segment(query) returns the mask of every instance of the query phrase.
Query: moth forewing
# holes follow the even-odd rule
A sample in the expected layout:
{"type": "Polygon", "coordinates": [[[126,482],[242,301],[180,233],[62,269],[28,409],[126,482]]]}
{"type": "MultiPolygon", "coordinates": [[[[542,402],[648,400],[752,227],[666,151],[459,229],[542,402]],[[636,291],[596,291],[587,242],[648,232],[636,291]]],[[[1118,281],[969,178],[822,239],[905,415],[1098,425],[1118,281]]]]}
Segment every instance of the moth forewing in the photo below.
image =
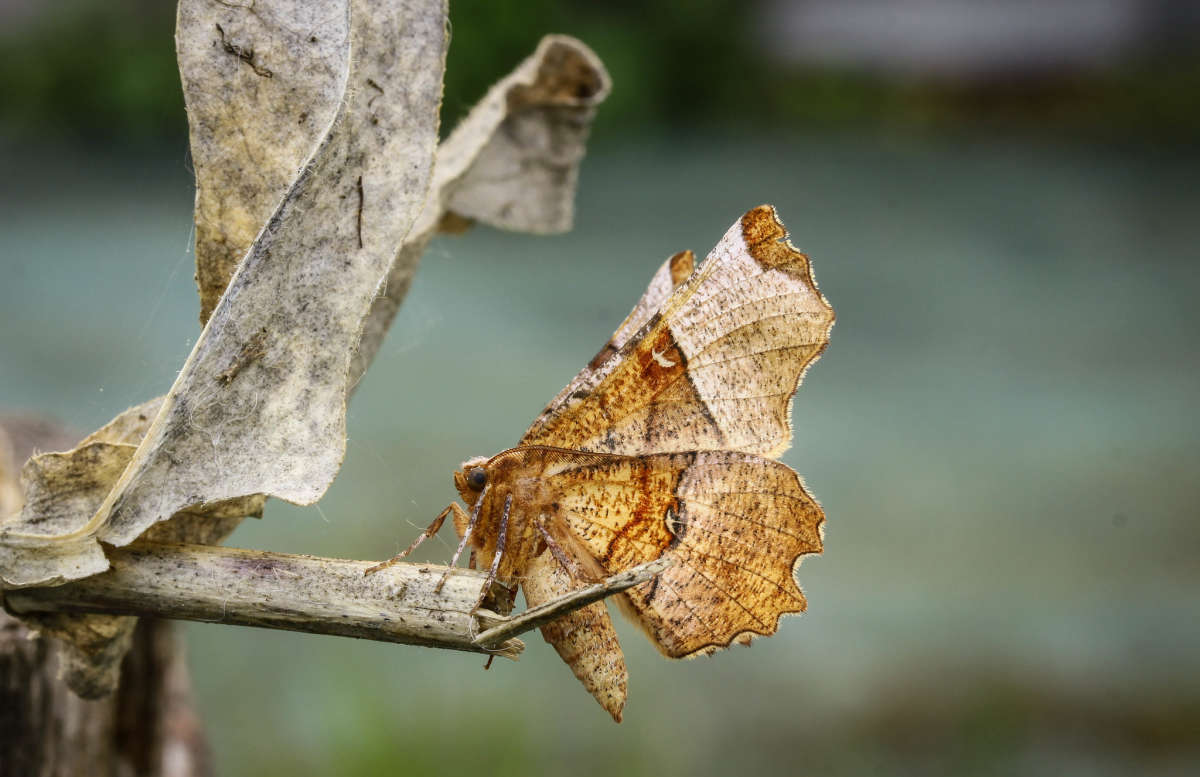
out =
{"type": "Polygon", "coordinates": [[[582,450],[633,455],[686,450],[735,450],[775,457],[790,445],[789,404],[804,371],[825,349],[834,315],[814,283],[808,258],[792,247],[772,208],[765,206],[749,212],[729,230],[703,264],[664,301],[659,311],[603,365],[603,379],[597,382],[590,366],[571,383],[578,388],[552,402],[526,433],[521,444],[542,444],[582,450]]]}

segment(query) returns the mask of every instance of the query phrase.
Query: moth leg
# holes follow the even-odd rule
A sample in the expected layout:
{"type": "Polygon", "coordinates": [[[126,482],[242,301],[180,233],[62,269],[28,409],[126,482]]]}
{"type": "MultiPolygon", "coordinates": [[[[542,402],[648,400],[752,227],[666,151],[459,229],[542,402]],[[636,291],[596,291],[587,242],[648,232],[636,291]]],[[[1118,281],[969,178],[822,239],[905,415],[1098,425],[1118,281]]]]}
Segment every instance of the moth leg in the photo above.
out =
{"type": "Polygon", "coordinates": [[[580,561],[577,553],[568,552],[563,545],[574,546],[573,537],[568,535],[563,537],[564,542],[560,543],[552,531],[545,516],[541,516],[535,523],[535,527],[553,556],[564,570],[575,580],[590,583],[600,582],[605,578],[605,574],[597,574],[597,570],[588,568],[580,561]]]}
{"type": "Polygon", "coordinates": [[[483,584],[479,597],[471,611],[477,610],[482,604],[496,578],[499,565],[504,554],[506,545],[508,524],[512,502],[512,494],[506,496],[503,512],[499,524],[497,543],[492,562],[483,584]]]}
{"type": "Polygon", "coordinates": [[[448,568],[435,587],[434,592],[439,593],[468,543],[479,521],[484,500],[490,488],[490,483],[484,487],[472,509],[467,525],[460,542],[451,560],[448,568]]]}
{"type": "Polygon", "coordinates": [[[389,559],[365,570],[364,577],[392,566],[405,558],[425,540],[437,534],[449,513],[461,510],[456,503],[451,503],[431,522],[406,549],[389,559]]]}

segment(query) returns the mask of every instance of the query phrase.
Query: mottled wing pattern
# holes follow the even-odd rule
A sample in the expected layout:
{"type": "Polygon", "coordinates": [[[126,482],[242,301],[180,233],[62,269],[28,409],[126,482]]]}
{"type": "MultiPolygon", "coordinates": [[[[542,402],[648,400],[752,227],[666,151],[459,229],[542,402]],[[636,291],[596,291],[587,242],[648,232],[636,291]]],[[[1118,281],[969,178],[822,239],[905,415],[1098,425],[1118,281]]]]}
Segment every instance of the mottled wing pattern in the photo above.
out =
{"type": "Polygon", "coordinates": [[[624,597],[629,613],[666,655],[677,658],[707,653],[753,634],[773,635],[782,614],[802,612],[807,603],[792,574],[803,555],[821,552],[824,515],[816,501],[807,493],[797,474],[784,464],[732,450],[638,456],[577,456],[541,482],[551,509],[610,575],[664,555],[675,563],[653,580],[629,590],[624,597]]]}
{"type": "Polygon", "coordinates": [[[590,367],[534,423],[520,443],[548,445],[578,450],[635,455],[674,451],[727,449],[777,458],[791,441],[790,401],[806,369],[825,349],[835,315],[815,284],[808,259],[790,244],[772,206],[763,206],[747,213],[729,230],[703,264],[624,345],[601,361],[599,370],[590,367]]]}
{"type": "Polygon", "coordinates": [[[613,358],[628,341],[641,330],[658,311],[674,290],[692,274],[695,262],[694,253],[688,249],[675,254],[662,264],[655,274],[640,300],[612,336],[590,361],[550,403],[535,422],[535,427],[546,417],[556,413],[570,401],[590,394],[618,363],[613,358]]]}
{"type": "Polygon", "coordinates": [[[695,254],[690,250],[684,250],[673,255],[664,262],[656,272],[642,297],[626,319],[618,328],[610,340],[597,356],[606,360],[628,342],[660,309],[673,292],[691,276],[695,268],[695,254]]]}

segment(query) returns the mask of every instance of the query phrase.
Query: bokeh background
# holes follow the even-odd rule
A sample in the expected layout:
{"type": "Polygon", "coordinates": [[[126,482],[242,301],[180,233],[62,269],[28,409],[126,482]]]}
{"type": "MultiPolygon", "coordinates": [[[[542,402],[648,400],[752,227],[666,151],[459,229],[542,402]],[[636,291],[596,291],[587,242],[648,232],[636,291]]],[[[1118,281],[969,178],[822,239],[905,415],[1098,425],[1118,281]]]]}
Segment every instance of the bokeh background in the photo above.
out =
{"type": "MultiPolygon", "coordinates": [[[[185,627],[196,691],[221,775],[431,774],[1195,774],[1200,768],[1200,565],[1197,300],[1200,295],[1200,14],[1193,3],[1132,0],[606,1],[455,2],[443,122],[449,126],[548,32],[574,33],[607,62],[616,88],[600,112],[581,179],[576,230],[545,239],[481,229],[434,243],[384,350],[353,401],[346,466],[318,508],[272,504],[231,538],[235,546],[376,559],[402,548],[454,495],[449,475],[462,459],[507,448],[621,320],[662,258],[685,247],[705,253],[744,210],[773,202],[839,314],[831,346],[795,398],[796,445],[783,459],[802,472],[828,511],[827,553],[800,568],[811,612],[784,622],[777,636],[703,660],[668,663],[628,624],[619,624],[632,675],[625,723],[615,727],[536,634],[522,660],[484,670],[475,656],[330,638],[195,624],[185,627]]],[[[83,432],[168,387],[198,333],[191,253],[191,189],[185,121],[173,57],[173,9],[160,0],[44,4],[3,0],[0,24],[0,408],[51,415],[83,432]]],[[[446,561],[449,531],[420,557],[446,561]]]]}

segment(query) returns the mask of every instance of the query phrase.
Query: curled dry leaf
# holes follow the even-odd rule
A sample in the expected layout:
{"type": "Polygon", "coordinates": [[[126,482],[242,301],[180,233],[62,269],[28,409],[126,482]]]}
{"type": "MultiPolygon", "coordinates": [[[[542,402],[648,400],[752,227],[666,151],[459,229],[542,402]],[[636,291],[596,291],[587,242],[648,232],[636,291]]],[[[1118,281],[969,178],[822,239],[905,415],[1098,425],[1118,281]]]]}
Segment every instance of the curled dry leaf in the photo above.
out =
{"type": "Polygon", "coordinates": [[[343,96],[349,56],[349,19],[345,4],[305,0],[275,0],[238,5],[199,0],[179,1],[176,36],[180,74],[189,121],[191,153],[196,179],[196,276],[201,306],[201,323],[207,322],[243,257],[321,139],[326,134],[343,96]]]}
{"type": "MultiPolygon", "coordinates": [[[[276,0],[244,6],[186,0],[180,4],[177,39],[197,178],[197,277],[206,329],[170,394],[125,412],[70,451],[31,461],[26,473],[37,504],[0,532],[0,571],[7,585],[44,585],[93,574],[107,566],[96,539],[119,545],[136,539],[217,543],[246,515],[261,514],[266,491],[300,503],[316,500],[334,476],[344,448],[345,359],[352,352],[351,381],[357,381],[377,351],[431,237],[452,222],[464,228],[476,219],[502,228],[554,233],[569,228],[579,164],[595,107],[609,93],[609,75],[586,45],[565,36],[547,36],[533,55],[495,86],[441,146],[431,188],[426,194],[445,41],[442,4],[410,2],[346,12],[344,4],[276,0]],[[357,52],[367,51],[349,75],[350,18],[357,52]],[[366,305],[374,296],[357,351],[352,348],[366,305]],[[58,493],[71,478],[88,486],[68,496],[58,493]],[[251,253],[235,280],[234,271],[247,249],[251,253]],[[406,239],[403,225],[416,220],[406,239]]],[[[45,624],[59,633],[75,628],[80,646],[120,644],[122,629],[92,620],[104,616],[73,616],[72,624],[45,624]]],[[[93,689],[105,683],[93,676],[79,684],[93,689]]]]}
{"type": "Polygon", "coordinates": [[[20,526],[19,536],[6,539],[0,546],[0,570],[5,586],[14,587],[42,584],[55,584],[99,573],[107,569],[107,562],[98,543],[88,535],[54,542],[59,537],[72,535],[98,508],[131,459],[136,448],[132,445],[115,445],[103,442],[91,442],[65,453],[47,453],[32,457],[20,473],[25,502],[14,523],[20,526]]]}
{"type": "MultiPolygon", "coordinates": [[[[17,498],[0,506],[0,519],[21,520],[26,532],[60,533],[77,527],[98,506],[131,457],[157,408],[158,399],[129,410],[66,452],[35,454],[24,466],[19,482],[15,470],[7,465],[16,458],[0,450],[0,494],[11,489],[17,498]],[[25,501],[25,513],[17,516],[25,501]]],[[[83,698],[97,698],[117,687],[120,660],[129,645],[137,619],[123,616],[54,614],[24,618],[31,628],[61,638],[60,662],[62,677],[83,698]]],[[[93,543],[30,543],[0,544],[0,568],[5,586],[16,587],[49,579],[54,582],[105,570],[108,562],[93,543]]],[[[41,447],[64,447],[65,431],[42,424],[31,430],[23,420],[13,436],[33,437],[34,445],[15,445],[22,453],[41,447]]],[[[6,438],[15,424],[0,424],[0,438],[6,438]]]]}
{"type": "Polygon", "coordinates": [[[127,471],[87,527],[111,544],[123,545],[184,508],[262,492],[304,505],[319,499],[336,473],[345,450],[345,402],[349,361],[367,311],[424,200],[432,167],[446,45],[446,15],[442,0],[401,0],[387,3],[351,2],[349,47],[353,52],[342,100],[331,127],[238,268],[127,471]]]}
{"type": "MultiPolygon", "coordinates": [[[[157,398],[127,410],[67,451],[36,454],[23,467],[19,483],[0,454],[0,494],[14,490],[18,501],[5,505],[0,515],[20,524],[22,533],[51,537],[74,532],[93,514],[123,472],[158,411],[163,398],[157,398]]],[[[30,626],[60,639],[62,674],[68,685],[84,698],[98,698],[117,688],[121,659],[128,648],[137,619],[129,616],[55,613],[24,617],[30,626]]],[[[0,543],[0,579],[7,588],[54,584],[103,572],[109,565],[98,544],[89,539],[60,542],[33,537],[0,543]]],[[[222,540],[244,516],[261,514],[263,499],[255,495],[181,512],[169,521],[152,527],[146,537],[158,541],[213,543],[222,540]]],[[[65,436],[61,432],[52,437],[55,443],[61,443],[65,436]]]]}
{"type": "MultiPolygon", "coordinates": [[[[0,533],[0,544],[17,548],[31,543],[43,546],[43,556],[65,552],[88,562],[78,568],[60,559],[57,569],[34,574],[3,567],[29,583],[93,574],[104,562],[96,540],[121,545],[181,511],[254,494],[271,494],[299,503],[311,503],[324,492],[340,464],[345,448],[344,417],[349,360],[367,313],[404,238],[423,204],[431,173],[446,42],[446,14],[443,0],[414,0],[373,3],[354,1],[344,45],[357,53],[348,73],[341,76],[337,116],[248,253],[120,479],[94,511],[73,504],[69,528],[38,513],[35,527],[25,521],[0,533]],[[89,521],[77,525],[82,513],[94,512],[89,521]]],[[[231,59],[230,45],[240,68],[248,56],[271,50],[241,38],[243,27],[213,23],[215,41],[202,41],[209,57],[231,59]]],[[[306,46],[325,33],[319,24],[347,14],[346,4],[326,2],[321,15],[305,16],[317,27],[290,41],[306,46]]],[[[98,493],[127,450],[88,449],[108,465],[89,481],[88,497],[98,493]]],[[[270,80],[286,83],[306,76],[275,66],[270,80]]],[[[180,48],[202,44],[182,34],[180,48]]],[[[262,7],[233,11],[262,17],[262,7]]]]}
{"type": "MultiPolygon", "coordinates": [[[[561,232],[571,228],[575,186],[596,106],[606,98],[611,88],[610,79],[598,57],[580,41],[565,35],[544,36],[535,52],[504,79],[494,85],[440,147],[433,194],[442,198],[447,211],[503,229],[541,233],[561,232]]],[[[439,219],[441,214],[423,213],[423,226],[439,219]]]]}
{"type": "Polygon", "coordinates": [[[160,397],[125,411],[67,451],[36,454],[26,462],[20,473],[21,502],[14,506],[20,514],[6,513],[6,526],[19,526],[22,535],[0,544],[0,576],[7,587],[60,583],[100,572],[108,567],[99,545],[87,537],[71,541],[47,542],[58,536],[69,535],[81,528],[101,504],[126,467],[161,404],[160,397]]]}
{"type": "Polygon", "coordinates": [[[352,366],[351,385],[355,385],[374,358],[408,289],[422,255],[437,231],[460,232],[476,220],[499,228],[545,234],[568,230],[572,226],[574,193],[590,127],[597,107],[608,95],[612,83],[600,59],[583,43],[568,36],[552,35],[544,37],[534,53],[491,89],[439,147],[433,181],[426,204],[389,272],[385,289],[372,306],[352,366]]]}

